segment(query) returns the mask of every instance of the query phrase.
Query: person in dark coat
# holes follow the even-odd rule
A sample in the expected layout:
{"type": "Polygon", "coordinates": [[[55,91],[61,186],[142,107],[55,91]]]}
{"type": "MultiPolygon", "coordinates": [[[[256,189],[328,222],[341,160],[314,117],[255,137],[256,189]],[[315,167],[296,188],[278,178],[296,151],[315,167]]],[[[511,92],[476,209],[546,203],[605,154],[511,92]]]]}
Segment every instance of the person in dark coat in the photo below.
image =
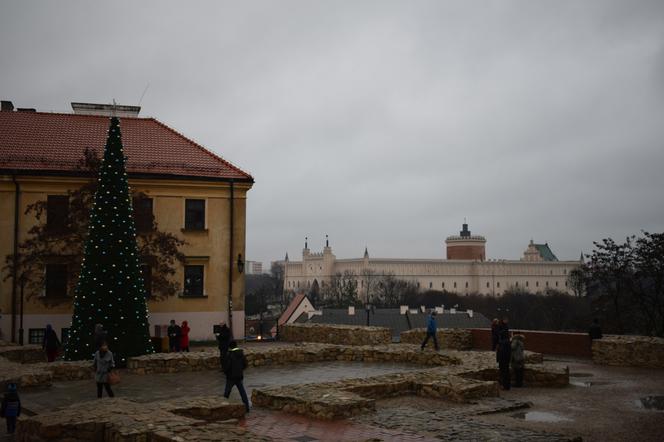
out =
{"type": "Polygon", "coordinates": [[[247,361],[246,357],[235,341],[230,341],[228,355],[225,362],[224,371],[226,378],[224,397],[229,398],[233,386],[236,386],[248,413],[250,410],[249,401],[243,385],[243,373],[247,366],[247,361]]]}
{"type": "Polygon", "coordinates": [[[59,340],[55,331],[49,323],[46,327],[46,329],[42,346],[46,353],[48,362],[53,362],[56,358],[58,354],[61,344],[59,340]]]}
{"type": "Polygon", "coordinates": [[[180,347],[181,351],[185,352],[189,352],[189,336],[190,328],[187,321],[183,321],[182,323],[181,330],[180,347]]]}
{"type": "Polygon", "coordinates": [[[498,331],[499,337],[502,332],[505,331],[509,333],[509,321],[507,317],[505,317],[507,316],[503,317],[499,323],[498,327],[498,331]]]}
{"type": "Polygon", "coordinates": [[[181,328],[176,324],[175,320],[171,320],[169,326],[167,330],[169,341],[169,350],[172,352],[179,352],[180,350],[181,328]]]}
{"type": "Polygon", "coordinates": [[[225,361],[227,354],[229,350],[229,346],[231,341],[231,331],[225,322],[221,322],[219,332],[216,336],[218,343],[218,347],[220,351],[220,366],[222,367],[222,371],[225,365],[225,361]]]}
{"type": "Polygon", "coordinates": [[[7,391],[4,395],[0,408],[0,416],[6,418],[7,430],[7,434],[14,434],[16,427],[16,422],[21,413],[21,403],[17,391],[17,387],[15,383],[9,383],[7,386],[7,391]]]}
{"type": "Polygon", "coordinates": [[[589,329],[588,333],[591,340],[591,341],[597,339],[602,339],[603,336],[601,328],[599,324],[599,320],[596,318],[593,319],[593,323],[589,328],[589,329]]]}
{"type": "Polygon", "coordinates": [[[99,323],[95,325],[94,338],[94,347],[95,351],[99,350],[103,343],[108,341],[107,337],[108,339],[107,332],[103,329],[103,325],[99,323]]]}
{"type": "Polygon", "coordinates": [[[436,311],[432,310],[428,316],[427,321],[426,336],[421,345],[421,350],[425,350],[424,349],[427,343],[430,338],[434,338],[433,339],[434,346],[436,351],[439,351],[439,345],[437,339],[437,330],[436,315],[436,311]]]}
{"type": "Polygon", "coordinates": [[[509,333],[505,330],[503,330],[500,335],[497,350],[497,361],[499,365],[500,377],[500,382],[504,390],[510,390],[511,385],[510,372],[511,350],[511,345],[509,337],[509,333]]]}
{"type": "Polygon", "coordinates": [[[495,317],[492,321],[491,327],[492,345],[491,350],[495,352],[499,339],[499,320],[495,317]]]}

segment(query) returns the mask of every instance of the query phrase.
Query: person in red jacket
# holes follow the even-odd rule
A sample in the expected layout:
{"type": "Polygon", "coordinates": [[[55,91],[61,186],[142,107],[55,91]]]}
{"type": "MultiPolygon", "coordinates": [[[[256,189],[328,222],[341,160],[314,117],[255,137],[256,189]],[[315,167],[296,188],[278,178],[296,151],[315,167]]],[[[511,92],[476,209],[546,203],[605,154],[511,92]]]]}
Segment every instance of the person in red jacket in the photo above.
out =
{"type": "Polygon", "coordinates": [[[184,351],[189,352],[189,335],[190,329],[187,321],[183,321],[182,324],[181,328],[180,347],[180,351],[184,351]]]}

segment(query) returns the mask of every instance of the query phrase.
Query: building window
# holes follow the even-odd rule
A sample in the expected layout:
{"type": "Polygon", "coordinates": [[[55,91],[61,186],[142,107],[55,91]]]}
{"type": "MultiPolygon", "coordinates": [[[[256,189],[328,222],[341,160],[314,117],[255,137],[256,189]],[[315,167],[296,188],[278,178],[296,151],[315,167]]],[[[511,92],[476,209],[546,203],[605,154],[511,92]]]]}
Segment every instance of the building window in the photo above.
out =
{"type": "Polygon", "coordinates": [[[185,202],[185,230],[205,230],[205,200],[199,199],[187,199],[185,202]]]}
{"type": "Polygon", "coordinates": [[[550,270],[550,275],[553,275],[553,270],[550,270]]]}
{"type": "Polygon", "coordinates": [[[496,284],[497,288],[500,288],[500,282],[497,282],[496,284]]]}
{"type": "Polygon", "coordinates": [[[63,297],[67,295],[67,264],[47,264],[45,269],[46,273],[45,278],[45,297],[63,297]]]}
{"type": "Polygon", "coordinates": [[[429,288],[432,289],[433,285],[431,281],[429,284],[429,288]]]}
{"type": "Polygon", "coordinates": [[[547,287],[549,286],[549,282],[547,280],[545,283],[546,288],[547,287]]]}
{"type": "Polygon", "coordinates": [[[65,195],[47,195],[47,220],[46,225],[48,233],[63,233],[67,228],[67,221],[69,213],[69,197],[65,195]]]}
{"type": "Polygon", "coordinates": [[[490,287],[490,283],[488,281],[486,284],[487,289],[488,288],[490,287]]]}
{"type": "Polygon", "coordinates": [[[185,265],[184,284],[184,296],[197,297],[204,296],[204,266],[200,265],[185,265]]]}
{"type": "Polygon", "coordinates": [[[152,231],[154,227],[153,204],[153,198],[134,198],[133,203],[133,209],[136,232],[147,232],[152,231]]]}
{"type": "Polygon", "coordinates": [[[446,283],[442,282],[442,287],[440,287],[444,289],[445,288],[445,284],[446,283]]]}
{"type": "Polygon", "coordinates": [[[564,274],[567,275],[567,271],[568,270],[564,269],[564,274]]]}
{"type": "Polygon", "coordinates": [[[555,284],[556,287],[558,287],[558,281],[556,281],[555,284]]]}
{"type": "Polygon", "coordinates": [[[516,285],[516,287],[519,287],[519,283],[517,280],[516,285]]]}
{"type": "Polygon", "coordinates": [[[568,283],[566,280],[565,282],[565,287],[569,286],[568,285],[568,283]]]}
{"type": "Polygon", "coordinates": [[[141,275],[143,279],[146,299],[149,299],[152,295],[152,278],[151,265],[144,264],[140,266],[141,275]]]}
{"type": "Polygon", "coordinates": [[[457,282],[454,282],[454,288],[457,288],[457,282]]]}
{"type": "Polygon", "coordinates": [[[526,288],[527,287],[529,286],[529,282],[527,280],[525,283],[526,288]]]}
{"type": "Polygon", "coordinates": [[[539,287],[539,283],[540,282],[536,281],[536,287],[539,287]]]}
{"type": "Polygon", "coordinates": [[[34,344],[41,345],[43,342],[45,334],[45,330],[44,328],[40,328],[34,329],[30,328],[32,329],[29,329],[28,342],[30,344],[34,344]]]}
{"type": "Polygon", "coordinates": [[[418,290],[420,287],[420,283],[418,280],[417,285],[418,290]]]}
{"type": "Polygon", "coordinates": [[[469,285],[467,281],[465,283],[465,288],[468,288],[469,285]]]}

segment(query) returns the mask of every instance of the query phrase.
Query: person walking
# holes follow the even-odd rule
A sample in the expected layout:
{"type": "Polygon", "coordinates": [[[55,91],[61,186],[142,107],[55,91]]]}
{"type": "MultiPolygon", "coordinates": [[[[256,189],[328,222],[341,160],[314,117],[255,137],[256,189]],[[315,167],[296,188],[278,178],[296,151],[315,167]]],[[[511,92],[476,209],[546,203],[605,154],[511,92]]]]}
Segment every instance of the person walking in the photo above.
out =
{"type": "Polygon", "coordinates": [[[182,321],[181,331],[180,346],[180,350],[184,352],[189,352],[189,335],[190,329],[187,321],[182,321]]]}
{"type": "Polygon", "coordinates": [[[234,340],[229,343],[229,349],[224,368],[224,372],[226,376],[226,382],[224,394],[224,398],[229,398],[233,386],[236,386],[248,413],[250,410],[249,402],[243,383],[243,373],[247,366],[247,358],[234,340]]]}
{"type": "Polygon", "coordinates": [[[500,335],[496,353],[499,366],[500,378],[500,382],[504,390],[510,390],[511,385],[510,372],[511,348],[509,334],[506,330],[502,330],[500,335]]]}
{"type": "Polygon", "coordinates": [[[222,367],[222,371],[225,364],[225,360],[228,352],[231,339],[231,331],[229,327],[222,321],[220,325],[219,331],[216,337],[218,343],[218,347],[220,351],[220,367],[222,367]]]}
{"type": "Polygon", "coordinates": [[[495,351],[499,340],[499,321],[497,317],[492,320],[491,327],[492,346],[490,350],[495,351]]]}
{"type": "Polygon", "coordinates": [[[105,389],[109,397],[114,397],[114,394],[110,387],[109,378],[111,371],[115,366],[112,352],[108,348],[107,342],[103,342],[99,349],[95,352],[93,365],[96,371],[95,378],[97,389],[97,398],[102,398],[102,389],[105,389]]]}
{"type": "Polygon", "coordinates": [[[514,387],[523,387],[523,380],[525,361],[524,351],[525,347],[524,343],[525,337],[521,334],[516,334],[512,337],[511,346],[511,367],[514,373],[515,379],[514,387]]]}
{"type": "Polygon", "coordinates": [[[588,333],[591,340],[591,341],[597,339],[602,339],[603,336],[601,328],[599,324],[599,322],[598,318],[594,318],[592,324],[589,328],[588,333]]]}
{"type": "Polygon", "coordinates": [[[437,330],[436,315],[436,311],[432,310],[427,318],[426,336],[421,345],[421,350],[425,350],[424,349],[429,339],[429,338],[433,338],[434,347],[436,351],[439,351],[439,346],[436,334],[437,330]]]}
{"type": "Polygon", "coordinates": [[[53,362],[57,358],[61,344],[54,329],[52,328],[51,324],[47,324],[42,346],[46,353],[48,362],[53,362]]]}
{"type": "Polygon", "coordinates": [[[174,352],[179,352],[180,348],[181,328],[177,325],[174,319],[172,319],[169,326],[167,330],[169,341],[169,351],[174,352]]]}
{"type": "Polygon", "coordinates": [[[99,350],[101,346],[103,343],[108,341],[108,339],[107,332],[103,329],[103,325],[99,323],[95,325],[94,338],[94,347],[95,351],[99,350]]]}
{"type": "Polygon", "coordinates": [[[7,385],[7,390],[3,397],[0,409],[0,416],[6,418],[7,433],[11,434],[15,433],[17,419],[21,413],[21,403],[17,391],[17,386],[14,382],[7,385]]]}

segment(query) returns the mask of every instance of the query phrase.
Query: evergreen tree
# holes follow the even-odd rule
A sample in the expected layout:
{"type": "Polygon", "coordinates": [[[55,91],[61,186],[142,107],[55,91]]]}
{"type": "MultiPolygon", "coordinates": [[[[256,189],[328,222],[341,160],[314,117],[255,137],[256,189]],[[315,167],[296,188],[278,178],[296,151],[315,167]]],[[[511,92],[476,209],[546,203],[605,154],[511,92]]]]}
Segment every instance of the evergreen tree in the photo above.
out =
{"type": "Polygon", "coordinates": [[[79,360],[90,359],[95,351],[93,335],[96,323],[101,323],[108,334],[107,339],[110,350],[114,353],[116,364],[125,366],[127,358],[154,352],[150,339],[147,306],[144,284],[140,272],[132,208],[118,118],[112,117],[99,176],[99,183],[90,215],[89,228],[79,280],[75,291],[74,310],[65,356],[66,360],[79,360]]]}

